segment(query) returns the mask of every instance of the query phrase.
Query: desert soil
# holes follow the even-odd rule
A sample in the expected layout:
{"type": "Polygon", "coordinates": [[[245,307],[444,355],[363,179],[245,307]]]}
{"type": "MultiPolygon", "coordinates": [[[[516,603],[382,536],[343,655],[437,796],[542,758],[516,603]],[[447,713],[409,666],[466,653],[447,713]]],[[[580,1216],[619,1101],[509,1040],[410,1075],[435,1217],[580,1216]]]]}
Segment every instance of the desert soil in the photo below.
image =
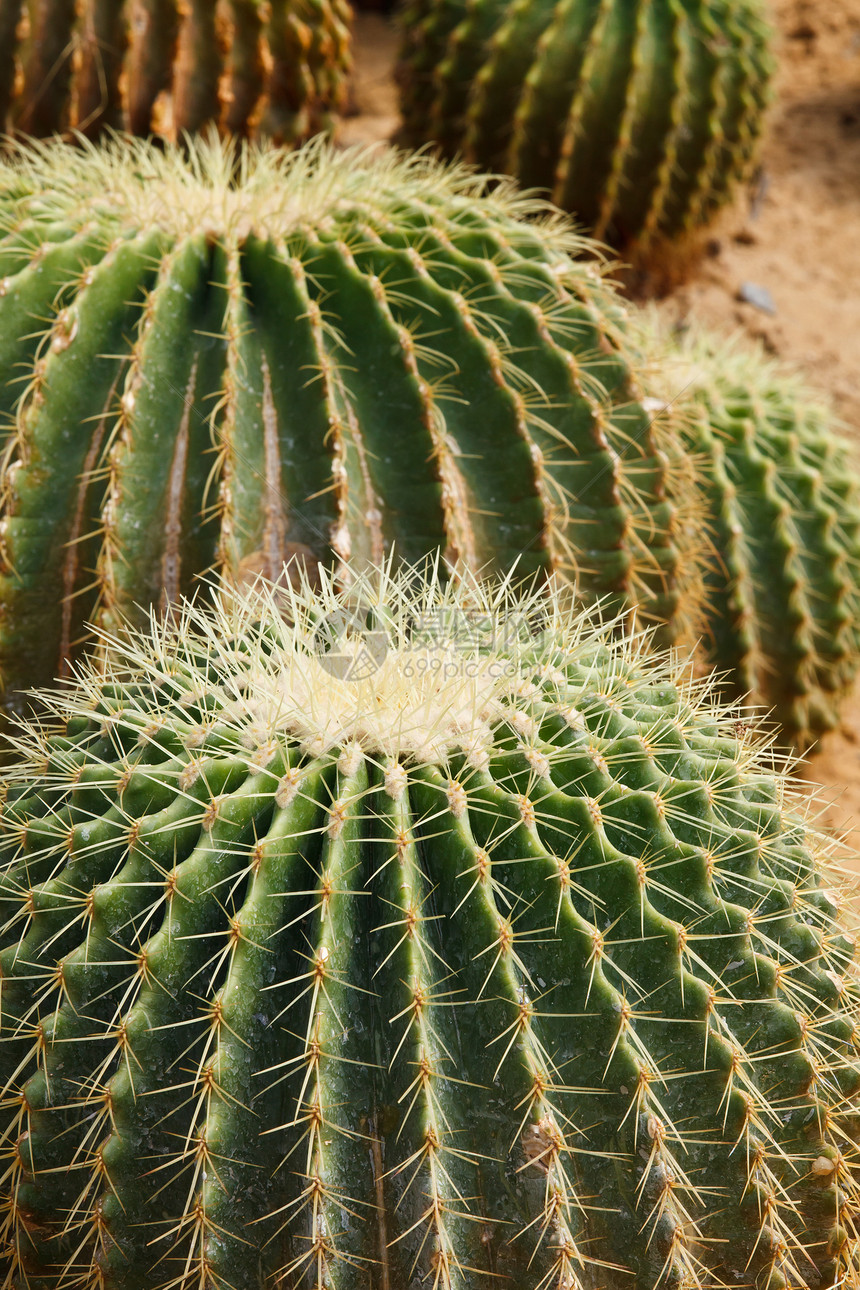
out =
{"type": "MultiPolygon", "coordinates": [[[[758,340],[770,353],[798,368],[814,390],[829,398],[860,451],[860,0],[771,0],[772,12],[779,34],[780,71],[760,168],[747,189],[707,234],[703,254],[685,279],[659,305],[673,323],[694,318],[724,332],[741,331],[758,340]]],[[[823,823],[841,842],[846,864],[860,874],[860,685],[845,708],[843,722],[798,770],[823,801],[823,823]]],[[[392,73],[397,41],[390,24],[376,13],[358,14],[352,115],[341,128],[343,142],[376,142],[389,138],[397,126],[397,102],[392,73]]]]}

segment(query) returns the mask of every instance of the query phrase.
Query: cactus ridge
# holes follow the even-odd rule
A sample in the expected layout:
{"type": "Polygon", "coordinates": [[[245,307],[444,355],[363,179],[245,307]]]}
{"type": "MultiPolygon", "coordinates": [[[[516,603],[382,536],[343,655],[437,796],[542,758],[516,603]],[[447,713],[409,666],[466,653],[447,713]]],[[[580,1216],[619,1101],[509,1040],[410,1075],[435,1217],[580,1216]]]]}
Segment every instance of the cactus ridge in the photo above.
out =
{"type": "Polygon", "coordinates": [[[608,596],[610,613],[633,608],[677,635],[694,605],[694,561],[685,558],[685,461],[642,406],[623,352],[625,317],[596,260],[575,262],[589,247],[547,208],[506,188],[489,195],[471,174],[430,161],[311,147],[291,155],[204,143],[189,145],[189,155],[118,141],[101,149],[32,144],[0,169],[0,413],[11,429],[2,477],[0,667],[8,690],[51,680],[85,640],[88,619],[108,624],[152,603],[166,609],[214,566],[240,581],[262,571],[274,579],[292,554],[340,566],[379,561],[393,547],[408,562],[441,548],[447,564],[529,577],[559,571],[576,578],[583,599],[608,596]]]}
{"type": "Polygon", "coordinates": [[[548,190],[558,205],[571,211],[599,237],[645,251],[656,238],[680,236],[706,222],[748,172],[762,124],[772,66],[770,35],[759,0],[635,0],[448,0],[443,4],[410,0],[401,14],[402,44],[399,68],[404,144],[434,143],[445,156],[458,155],[490,171],[512,174],[525,186],[548,190]]]}
{"type": "Polygon", "coordinates": [[[222,593],[211,610],[182,606],[171,623],[106,641],[108,665],[81,667],[72,688],[45,697],[53,719],[22,734],[0,824],[0,964],[2,1003],[5,1287],[161,1290],[191,1286],[477,1290],[506,1281],[522,1290],[857,1286],[858,978],[814,831],[735,713],[717,708],[684,671],[541,595],[528,601],[471,582],[413,590],[384,571],[338,593],[330,583],[222,593]]]}
{"type": "Polygon", "coordinates": [[[162,131],[176,137],[214,125],[242,136],[258,130],[288,144],[330,127],[345,101],[346,81],[351,65],[351,7],[346,0],[177,0],[29,0],[8,0],[0,19],[0,118],[17,134],[42,137],[74,129],[91,138],[107,130],[128,130],[140,136],[162,131]]]}
{"type": "Polygon", "coordinates": [[[652,372],[654,385],[674,393],[669,410],[689,451],[697,456],[704,490],[702,516],[715,550],[705,573],[704,643],[711,664],[727,675],[732,694],[751,694],[776,716],[787,735],[803,748],[838,722],[839,704],[854,680],[860,649],[860,502],[856,466],[848,441],[834,431],[835,419],[825,404],[817,403],[796,377],[735,340],[720,341],[693,330],[678,343],[661,344],[652,372]]]}

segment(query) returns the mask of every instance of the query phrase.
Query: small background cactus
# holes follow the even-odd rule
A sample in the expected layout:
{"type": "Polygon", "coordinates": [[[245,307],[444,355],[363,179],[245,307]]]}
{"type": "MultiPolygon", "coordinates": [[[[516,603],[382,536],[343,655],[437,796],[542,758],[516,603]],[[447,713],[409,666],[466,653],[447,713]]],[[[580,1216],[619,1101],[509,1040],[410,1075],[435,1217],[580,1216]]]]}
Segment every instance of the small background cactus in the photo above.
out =
{"type": "Polygon", "coordinates": [[[211,615],[183,608],[171,626],[108,642],[109,663],[46,701],[59,723],[23,734],[0,825],[5,1286],[154,1290],[384,1287],[483,1290],[504,1278],[521,1290],[857,1287],[858,977],[814,834],[729,711],[720,712],[684,677],[632,643],[601,634],[542,594],[526,605],[470,585],[406,592],[383,574],[339,596],[330,587],[225,597],[211,615]],[[375,667],[359,668],[373,637],[375,667]]]}
{"type": "Polygon", "coordinates": [[[154,131],[175,136],[216,125],[235,135],[257,130],[287,144],[332,126],[332,115],[342,109],[350,63],[349,0],[153,0],[17,0],[9,0],[0,13],[0,118],[11,132],[40,137],[74,129],[92,138],[107,128],[146,135],[154,131]]]}
{"type": "Polygon", "coordinates": [[[0,168],[0,410],[11,430],[2,479],[0,669],[8,690],[51,680],[85,639],[92,617],[108,625],[150,603],[166,609],[215,566],[239,582],[261,571],[276,579],[289,555],[355,569],[392,549],[409,561],[441,548],[445,563],[530,579],[558,571],[575,578],[583,599],[605,596],[611,612],[632,608],[676,637],[690,615],[695,562],[684,558],[684,462],[642,406],[623,349],[625,315],[596,258],[557,213],[504,187],[487,196],[482,180],[423,158],[329,150],[320,144],[291,155],[190,143],[188,154],[116,141],[99,150],[52,143],[20,150],[0,168]]]}
{"type": "Polygon", "coordinates": [[[860,637],[860,489],[855,451],[839,433],[833,414],[790,373],[738,339],[722,341],[694,329],[677,336],[662,335],[651,318],[644,347],[652,352],[651,383],[662,392],[678,433],[696,459],[703,487],[701,517],[713,549],[704,566],[703,643],[706,654],[733,696],[750,695],[779,722],[785,734],[806,750],[819,734],[837,725],[840,705],[856,676],[860,637]]]}
{"type": "Polygon", "coordinates": [[[770,33],[760,0],[544,0],[408,0],[402,11],[402,46],[399,69],[404,144],[434,144],[442,154],[478,163],[484,170],[512,174],[525,186],[542,189],[602,238],[633,253],[646,251],[655,238],[675,237],[706,223],[749,169],[761,128],[771,72],[770,33]]]}

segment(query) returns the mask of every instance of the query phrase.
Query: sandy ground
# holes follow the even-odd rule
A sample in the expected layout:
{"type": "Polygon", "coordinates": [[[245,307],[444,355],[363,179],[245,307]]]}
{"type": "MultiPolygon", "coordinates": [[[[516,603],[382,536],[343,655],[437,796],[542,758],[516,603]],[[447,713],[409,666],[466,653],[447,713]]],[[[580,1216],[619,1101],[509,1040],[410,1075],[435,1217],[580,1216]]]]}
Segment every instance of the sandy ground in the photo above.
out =
{"type": "MultiPolygon", "coordinates": [[[[779,33],[780,73],[760,168],[748,188],[707,234],[704,253],[687,280],[660,303],[672,321],[693,317],[724,331],[741,330],[756,338],[773,354],[797,366],[813,388],[831,399],[860,452],[860,0],[772,0],[771,8],[779,33]],[[760,296],[763,288],[773,312],[745,302],[744,295],[760,296]]],[[[823,823],[844,842],[845,861],[860,875],[860,685],[838,731],[828,736],[800,772],[823,802],[823,823]]],[[[387,140],[397,126],[397,99],[391,75],[397,40],[388,21],[375,13],[357,15],[355,72],[352,93],[353,114],[339,132],[343,142],[387,140]]]]}

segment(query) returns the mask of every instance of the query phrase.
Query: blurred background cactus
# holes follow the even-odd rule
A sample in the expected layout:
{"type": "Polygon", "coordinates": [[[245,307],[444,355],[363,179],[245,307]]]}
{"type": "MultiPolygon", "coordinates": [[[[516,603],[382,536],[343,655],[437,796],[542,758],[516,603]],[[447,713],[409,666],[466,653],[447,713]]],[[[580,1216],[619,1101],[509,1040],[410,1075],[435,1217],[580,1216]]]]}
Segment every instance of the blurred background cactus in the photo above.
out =
{"type": "Polygon", "coordinates": [[[410,146],[429,143],[446,156],[458,155],[488,171],[512,174],[522,185],[543,190],[602,239],[626,248],[628,255],[644,254],[656,239],[675,238],[705,224],[749,171],[761,129],[772,69],[771,36],[760,0],[476,0],[407,0],[401,14],[402,46],[398,73],[403,121],[400,141],[410,146]]]}
{"type": "Polygon", "coordinates": [[[825,403],[815,400],[794,374],[765,357],[755,345],[738,339],[723,341],[694,328],[677,335],[663,334],[646,315],[643,347],[650,355],[649,389],[662,391],[667,414],[696,463],[695,473],[701,484],[703,534],[712,547],[710,558],[703,554],[705,578],[703,645],[708,660],[721,676],[733,698],[749,694],[772,713],[786,734],[805,751],[822,732],[837,726],[841,703],[850,691],[860,660],[860,480],[856,452],[825,403]]]}
{"type": "Polygon", "coordinates": [[[350,65],[350,6],[347,0],[130,0],[9,0],[0,15],[0,119],[11,132],[39,137],[74,129],[92,138],[107,128],[145,135],[155,132],[174,137],[213,126],[238,135],[260,132],[288,145],[332,126],[333,115],[343,108],[350,65]]]}
{"type": "Polygon", "coordinates": [[[571,615],[561,602],[431,584],[410,595],[382,573],[340,595],[330,586],[225,597],[213,614],[184,611],[152,635],[112,641],[107,669],[89,667],[73,688],[46,700],[55,717],[22,736],[0,823],[0,896],[5,1164],[2,1248],[13,1287],[101,1286],[103,1290],[308,1287],[480,1290],[502,1278],[519,1290],[629,1290],[852,1286],[858,1271],[858,976],[816,835],[747,735],[666,662],[571,615]],[[336,662],[364,657],[368,628],[385,638],[374,667],[349,674],[321,649],[320,626],[344,620],[336,662]]]}

